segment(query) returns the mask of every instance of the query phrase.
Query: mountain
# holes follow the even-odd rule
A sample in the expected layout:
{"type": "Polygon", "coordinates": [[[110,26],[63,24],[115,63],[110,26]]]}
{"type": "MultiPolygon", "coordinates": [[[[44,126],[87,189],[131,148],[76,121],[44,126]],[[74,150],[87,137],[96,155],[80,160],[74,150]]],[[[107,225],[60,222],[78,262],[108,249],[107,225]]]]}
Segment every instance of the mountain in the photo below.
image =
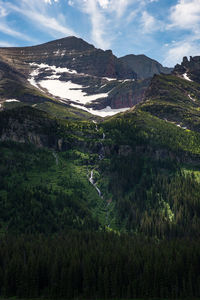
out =
{"type": "Polygon", "coordinates": [[[198,57],[183,61],[182,65],[177,65],[171,74],[159,74],[147,79],[137,79],[137,72],[126,68],[111,52],[97,49],[80,39],[71,37],[29,48],[0,48],[0,240],[0,294],[2,298],[15,297],[24,298],[75,299],[143,299],[147,297],[167,299],[183,299],[189,295],[193,298],[199,296],[200,236],[200,87],[198,76],[200,66],[198,57]],[[63,94],[53,95],[56,91],[63,94]],[[123,110],[120,114],[112,114],[123,110]]]}
{"type": "MultiPolygon", "coordinates": [[[[79,38],[73,37],[68,37],[40,45],[31,47],[13,48],[0,48],[1,72],[0,82],[1,90],[0,88],[1,104],[9,105],[4,102],[14,99],[29,105],[36,105],[42,108],[44,102],[50,105],[49,102],[60,104],[60,110],[64,106],[71,107],[72,112],[74,107],[95,115],[103,116],[109,116],[128,109],[144,99],[145,92],[150,82],[149,78],[140,80],[138,69],[135,72],[131,66],[127,65],[120,59],[113,55],[111,50],[104,51],[96,48],[79,38]]],[[[143,61],[147,60],[151,60],[142,56],[143,61]]],[[[17,105],[15,100],[15,106],[17,105]]]]}
{"type": "Polygon", "coordinates": [[[138,80],[139,79],[144,79],[153,77],[156,74],[161,74],[161,73],[165,74],[169,74],[172,72],[173,68],[163,67],[161,64],[154,60],[144,55],[137,55],[132,54],[119,58],[119,61],[125,64],[123,65],[128,67],[135,72],[136,72],[138,80]]]}

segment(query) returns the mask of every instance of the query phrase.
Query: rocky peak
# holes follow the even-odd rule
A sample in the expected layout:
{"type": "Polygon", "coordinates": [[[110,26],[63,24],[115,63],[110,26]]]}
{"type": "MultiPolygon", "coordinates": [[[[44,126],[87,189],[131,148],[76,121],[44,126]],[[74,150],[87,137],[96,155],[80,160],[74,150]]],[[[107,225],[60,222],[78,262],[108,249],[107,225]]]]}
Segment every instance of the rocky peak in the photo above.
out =
{"type": "Polygon", "coordinates": [[[53,65],[57,67],[66,67],[70,69],[75,70],[80,73],[84,73],[95,76],[104,77],[108,77],[122,79],[136,79],[136,73],[127,66],[125,66],[120,62],[116,56],[114,56],[111,50],[106,50],[106,51],[96,48],[92,45],[79,38],[73,36],[53,41],[39,45],[30,47],[8,48],[0,48],[0,56],[2,55],[13,62],[17,60],[21,59],[21,61],[29,64],[32,63],[53,65]]]}
{"type": "MultiPolygon", "coordinates": [[[[52,41],[36,46],[34,47],[38,48],[40,47],[42,48],[51,49],[55,48],[56,49],[71,51],[78,51],[76,52],[85,51],[94,50],[95,48],[94,46],[88,43],[82,39],[74,36],[71,36],[52,41]]],[[[31,48],[33,48],[32,46],[31,48]]]]}
{"type": "Polygon", "coordinates": [[[118,59],[126,66],[128,66],[136,73],[138,78],[140,79],[144,79],[153,77],[156,74],[162,74],[160,73],[166,74],[170,74],[173,69],[171,68],[163,67],[161,64],[154,60],[142,54],[143,55],[136,55],[130,54],[132,55],[127,55],[118,59]]]}
{"type": "Polygon", "coordinates": [[[200,56],[198,56],[192,57],[191,55],[189,60],[186,56],[182,58],[184,59],[183,60],[181,64],[177,64],[174,69],[173,73],[178,76],[182,76],[182,75],[186,74],[188,78],[192,81],[194,81],[200,83],[200,56]]]}

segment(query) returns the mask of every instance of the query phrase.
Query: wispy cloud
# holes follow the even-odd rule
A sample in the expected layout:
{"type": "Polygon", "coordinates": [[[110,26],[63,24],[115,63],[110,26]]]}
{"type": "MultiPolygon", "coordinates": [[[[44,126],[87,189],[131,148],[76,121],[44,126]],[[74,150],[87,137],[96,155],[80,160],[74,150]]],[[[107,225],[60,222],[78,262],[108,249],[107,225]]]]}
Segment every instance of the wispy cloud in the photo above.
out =
{"type": "Polygon", "coordinates": [[[5,41],[1,41],[0,39],[0,47],[12,47],[17,46],[13,44],[5,41]]]}
{"type": "Polygon", "coordinates": [[[59,2],[59,0],[44,0],[44,2],[48,4],[52,4],[54,2],[59,2]]]}
{"type": "Polygon", "coordinates": [[[80,10],[84,13],[88,15],[91,25],[91,38],[94,43],[98,47],[105,49],[109,48],[111,44],[112,37],[108,38],[107,32],[109,31],[109,18],[104,16],[104,9],[107,9],[107,6],[110,5],[109,0],[71,0],[67,3],[73,7],[76,3],[77,4],[80,10]]]}
{"type": "Polygon", "coordinates": [[[22,40],[28,41],[32,41],[34,39],[29,38],[31,37],[27,35],[17,31],[11,28],[8,24],[4,23],[0,20],[0,31],[5,34],[9,35],[13,37],[18,38],[22,40]]]}
{"type": "Polygon", "coordinates": [[[27,41],[31,41],[34,40],[30,38],[30,36],[23,33],[18,30],[14,29],[13,28],[13,23],[12,25],[8,22],[6,18],[9,14],[9,10],[6,9],[5,5],[1,0],[0,2],[0,32],[1,32],[6,35],[12,36],[12,37],[27,41]]]}
{"type": "Polygon", "coordinates": [[[96,46],[104,49],[108,49],[112,44],[113,40],[118,36],[118,33],[122,25],[123,26],[128,25],[128,23],[134,19],[141,10],[145,3],[148,3],[149,0],[87,0],[68,0],[68,5],[75,7],[79,7],[80,10],[88,15],[91,23],[91,39],[95,44],[96,46]],[[129,13],[128,9],[131,5],[132,7],[131,13],[129,13]],[[122,18],[126,13],[126,19],[122,18]],[[133,7],[135,4],[135,10],[133,7]]]}
{"type": "Polygon", "coordinates": [[[143,33],[148,33],[152,32],[157,29],[158,22],[157,22],[155,18],[146,11],[145,10],[142,14],[141,21],[141,25],[143,33]]]}
{"type": "MultiPolygon", "coordinates": [[[[76,35],[76,33],[63,22],[64,17],[62,18],[62,14],[56,18],[48,13],[47,7],[46,6],[47,2],[52,5],[52,2],[56,2],[59,0],[44,0],[46,1],[38,0],[21,0],[19,4],[20,5],[16,5],[12,3],[14,2],[9,1],[6,3],[6,7],[7,7],[10,13],[14,12],[19,14],[22,15],[24,19],[29,22],[35,27],[39,28],[40,31],[43,31],[56,38],[65,36],[70,35],[76,35]],[[60,19],[62,19],[63,20],[61,22],[60,19]]],[[[23,38],[21,39],[27,40],[25,35],[22,33],[18,33],[17,36],[23,38]]],[[[12,31],[10,31],[11,35],[12,31]]]]}

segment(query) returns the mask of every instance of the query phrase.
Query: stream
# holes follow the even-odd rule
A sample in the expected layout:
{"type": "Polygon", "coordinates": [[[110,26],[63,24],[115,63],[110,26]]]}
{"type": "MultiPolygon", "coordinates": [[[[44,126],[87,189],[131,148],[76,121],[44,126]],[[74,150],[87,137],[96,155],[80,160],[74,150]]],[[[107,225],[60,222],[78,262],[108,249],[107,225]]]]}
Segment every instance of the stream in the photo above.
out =
{"type": "MultiPolygon", "coordinates": [[[[102,193],[100,189],[97,186],[97,184],[94,179],[94,174],[95,168],[91,170],[89,176],[88,174],[89,182],[91,183],[98,193],[99,197],[102,199],[104,198],[102,193]]],[[[100,161],[105,158],[103,144],[104,143],[100,142],[100,148],[98,152],[99,156],[98,156],[100,161]]],[[[105,218],[108,227],[110,227],[109,218],[109,212],[108,207],[109,209],[110,201],[108,204],[107,201],[105,206],[106,208],[106,220],[105,218]]],[[[97,122],[93,120],[93,122],[95,125],[95,129],[98,133],[99,130],[98,127],[97,122]]],[[[103,141],[104,140],[106,136],[104,132],[103,132],[101,140],[103,141]]]]}
{"type": "Polygon", "coordinates": [[[90,173],[90,175],[89,179],[90,183],[94,186],[98,193],[101,198],[103,199],[103,198],[102,194],[100,190],[97,186],[97,185],[94,181],[94,169],[92,169],[90,173]]]}
{"type": "MultiPolygon", "coordinates": [[[[96,169],[92,169],[90,173],[89,182],[94,186],[97,191],[99,196],[103,199],[103,196],[100,190],[97,186],[97,183],[94,182],[94,170],[96,169]]],[[[100,147],[99,154],[99,160],[102,160],[104,157],[103,145],[104,144],[100,143],[101,149],[100,147]]],[[[95,124],[95,128],[97,132],[99,131],[98,127],[97,122],[93,120],[92,122],[95,124]]],[[[102,135],[102,140],[104,140],[106,135],[105,134],[104,132],[102,135]]]]}

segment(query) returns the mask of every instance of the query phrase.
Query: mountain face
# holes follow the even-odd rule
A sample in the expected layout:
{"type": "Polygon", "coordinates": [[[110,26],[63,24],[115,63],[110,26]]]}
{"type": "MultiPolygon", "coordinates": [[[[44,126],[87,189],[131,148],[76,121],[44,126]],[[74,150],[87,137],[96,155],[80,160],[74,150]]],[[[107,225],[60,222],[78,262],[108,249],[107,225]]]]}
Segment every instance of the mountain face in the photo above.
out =
{"type": "Polygon", "coordinates": [[[138,80],[135,74],[121,65],[111,52],[99,50],[79,39],[70,38],[28,48],[0,49],[0,234],[0,275],[1,279],[0,294],[2,299],[14,297],[26,299],[40,298],[59,299],[144,299],[148,297],[158,299],[198,298],[200,293],[200,239],[200,109],[199,58],[187,59],[170,74],[158,74],[150,78],[138,80]],[[88,112],[107,116],[120,111],[124,112],[104,119],[88,112]],[[98,63],[97,55],[101,55],[103,67],[98,63]]]}
{"type": "Polygon", "coordinates": [[[79,73],[83,73],[94,76],[101,77],[106,77],[120,79],[135,79],[136,75],[134,71],[126,67],[113,55],[111,50],[104,51],[100,49],[96,49],[94,46],[89,44],[83,40],[79,38],[73,37],[70,37],[46,43],[38,46],[19,48],[11,48],[1,49],[1,54],[4,55],[5,54],[7,58],[12,60],[19,59],[27,63],[45,64],[53,66],[75,70],[79,73]]]}
{"type": "Polygon", "coordinates": [[[0,48],[1,66],[0,91],[1,95],[0,138],[1,161],[0,176],[0,210],[5,212],[2,222],[2,226],[6,225],[9,231],[49,232],[47,224],[54,224],[49,231],[56,232],[65,228],[105,228],[121,232],[140,233],[161,238],[193,236],[198,234],[200,217],[196,210],[200,211],[198,196],[199,185],[196,178],[200,178],[200,87],[198,81],[199,59],[195,58],[189,61],[184,58],[182,65],[176,67],[172,74],[159,74],[149,78],[138,80],[135,72],[126,69],[110,51],[99,50],[80,39],[71,37],[37,46],[25,48],[0,48]],[[39,231],[34,222],[34,213],[28,209],[24,216],[16,199],[22,202],[27,198],[27,188],[31,191],[37,204],[41,209],[39,213],[42,219],[43,209],[37,190],[53,205],[47,207],[48,214],[39,231]],[[14,206],[19,218],[13,220],[12,213],[6,214],[6,208],[14,206]],[[106,116],[114,112],[124,112],[105,119],[93,116],[89,112],[106,116]],[[98,55],[101,56],[102,65],[99,65],[98,55]],[[4,198],[8,199],[7,207],[4,204],[4,198]],[[59,192],[64,200],[60,203],[59,192]],[[191,80],[195,73],[197,79],[191,80]],[[197,177],[192,177],[194,170],[197,177]]]}
{"type": "MultiPolygon", "coordinates": [[[[79,38],[73,37],[66,38],[31,47],[15,48],[0,48],[1,73],[0,74],[0,103],[3,107],[8,106],[8,101],[14,100],[31,105],[37,105],[41,106],[42,103],[57,102],[63,107],[64,106],[83,110],[88,113],[98,115],[102,117],[112,115],[126,110],[140,102],[144,99],[145,92],[150,83],[150,78],[154,72],[145,72],[146,76],[141,76],[140,68],[135,65],[136,71],[133,66],[125,63],[126,59],[119,59],[113,55],[111,50],[104,51],[96,48],[79,38]]],[[[154,62],[142,55],[141,59],[145,65],[147,61],[154,62]]],[[[157,63],[157,69],[161,70],[162,66],[157,63]]]]}
{"type": "Polygon", "coordinates": [[[138,80],[139,79],[144,79],[153,77],[156,74],[161,74],[161,73],[165,74],[169,74],[171,73],[173,69],[171,68],[163,67],[161,64],[154,60],[144,55],[136,55],[130,54],[132,55],[127,55],[123,57],[122,57],[118,60],[124,64],[124,66],[128,67],[135,72],[136,72],[138,80]]]}

